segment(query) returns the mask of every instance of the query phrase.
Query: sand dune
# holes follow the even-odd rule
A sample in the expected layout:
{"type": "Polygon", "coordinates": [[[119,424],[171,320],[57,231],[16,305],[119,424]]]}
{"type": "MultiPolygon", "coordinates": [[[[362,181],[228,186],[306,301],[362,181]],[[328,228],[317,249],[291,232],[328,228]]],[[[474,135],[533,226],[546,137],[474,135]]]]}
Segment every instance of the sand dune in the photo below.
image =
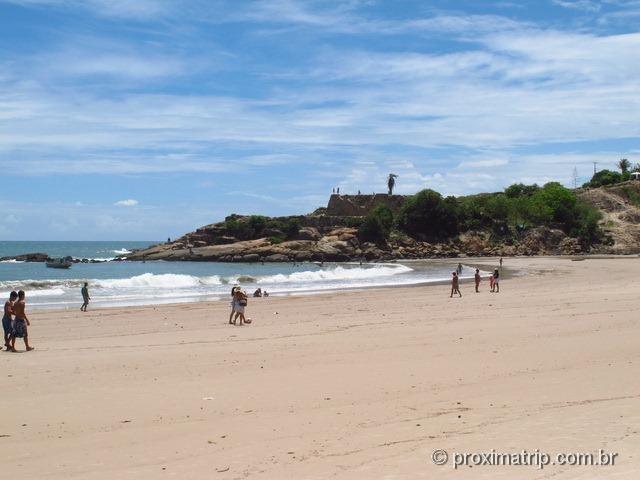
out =
{"type": "Polygon", "coordinates": [[[463,299],[449,299],[447,286],[384,289],[303,297],[251,299],[248,310],[255,323],[241,328],[227,325],[228,306],[224,302],[72,312],[39,312],[31,314],[33,353],[0,354],[2,396],[0,402],[0,468],[4,478],[72,479],[157,478],[356,479],[476,478],[633,479],[640,477],[640,314],[640,258],[595,259],[573,262],[566,258],[507,259],[505,266],[526,270],[528,275],[503,279],[501,294],[473,293],[470,284],[462,284],[463,299]],[[604,451],[618,454],[615,466],[548,466],[541,470],[531,466],[435,466],[430,457],[436,448],[453,453],[541,451],[549,454],[604,451]]]}

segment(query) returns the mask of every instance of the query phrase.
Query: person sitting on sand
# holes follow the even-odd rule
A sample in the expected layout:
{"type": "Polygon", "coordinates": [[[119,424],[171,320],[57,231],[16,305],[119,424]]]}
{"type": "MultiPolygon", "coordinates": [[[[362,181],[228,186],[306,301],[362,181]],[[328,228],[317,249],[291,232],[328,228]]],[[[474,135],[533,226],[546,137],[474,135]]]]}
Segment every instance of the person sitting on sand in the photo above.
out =
{"type": "Polygon", "coordinates": [[[4,333],[4,338],[6,350],[9,351],[12,349],[11,345],[13,326],[13,321],[12,316],[14,313],[13,307],[18,295],[14,290],[10,294],[9,299],[5,303],[4,308],[4,312],[2,322],[4,333]]]}
{"type": "Polygon", "coordinates": [[[80,309],[81,311],[86,312],[90,299],[90,298],[88,290],[88,283],[86,282],[85,281],[84,285],[81,290],[81,294],[83,298],[83,303],[80,309]]]}
{"type": "Polygon", "coordinates": [[[23,338],[25,343],[26,351],[31,351],[35,349],[29,345],[28,338],[28,326],[30,326],[30,321],[29,321],[25,311],[26,308],[25,293],[22,289],[18,293],[18,300],[14,303],[13,310],[15,316],[13,324],[13,330],[11,342],[11,351],[15,352],[15,342],[16,338],[23,338]]]}
{"type": "Polygon", "coordinates": [[[263,294],[261,288],[259,288],[253,292],[253,297],[258,298],[263,296],[263,294]]]}
{"type": "Polygon", "coordinates": [[[499,278],[500,274],[498,269],[497,268],[494,270],[493,277],[493,286],[491,292],[494,292],[499,293],[500,290],[499,285],[499,278]]]}
{"type": "Polygon", "coordinates": [[[239,325],[241,326],[246,323],[244,312],[247,305],[247,296],[245,292],[239,288],[237,288],[234,295],[235,301],[235,316],[233,320],[233,324],[236,325],[236,321],[240,318],[240,322],[239,325]]]}
{"type": "Polygon", "coordinates": [[[474,277],[475,283],[475,292],[478,293],[479,293],[479,286],[481,281],[481,277],[480,272],[478,268],[476,268],[474,277]]]}
{"type": "Polygon", "coordinates": [[[452,298],[455,293],[459,294],[460,297],[462,297],[461,293],[459,289],[459,278],[457,272],[452,272],[451,293],[450,298],[452,298]]]}
{"type": "Polygon", "coordinates": [[[269,297],[269,293],[265,290],[263,293],[263,297],[269,297]]]}
{"type": "Polygon", "coordinates": [[[231,311],[229,319],[229,324],[233,324],[233,317],[236,311],[236,298],[235,294],[236,290],[240,289],[240,286],[236,285],[232,287],[231,294],[232,299],[230,305],[231,307],[231,311]]]}

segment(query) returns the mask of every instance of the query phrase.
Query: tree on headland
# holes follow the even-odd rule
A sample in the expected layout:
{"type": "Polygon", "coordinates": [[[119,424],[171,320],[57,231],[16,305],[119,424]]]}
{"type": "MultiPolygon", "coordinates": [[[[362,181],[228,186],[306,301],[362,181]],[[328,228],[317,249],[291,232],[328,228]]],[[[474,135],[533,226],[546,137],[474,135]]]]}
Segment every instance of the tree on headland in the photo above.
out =
{"type": "Polygon", "coordinates": [[[622,158],[617,164],[618,167],[622,173],[623,174],[627,174],[631,166],[630,162],[626,158],[622,158]]]}
{"type": "Polygon", "coordinates": [[[392,195],[393,193],[393,189],[395,186],[395,179],[396,177],[397,179],[398,175],[391,173],[390,173],[388,177],[388,189],[389,195],[392,195]]]}

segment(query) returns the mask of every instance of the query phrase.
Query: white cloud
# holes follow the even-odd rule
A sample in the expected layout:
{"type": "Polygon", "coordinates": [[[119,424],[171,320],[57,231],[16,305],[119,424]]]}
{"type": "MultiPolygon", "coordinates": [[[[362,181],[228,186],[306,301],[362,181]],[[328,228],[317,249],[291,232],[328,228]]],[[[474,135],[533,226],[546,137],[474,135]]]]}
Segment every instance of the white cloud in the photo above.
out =
{"type": "Polygon", "coordinates": [[[601,6],[598,2],[591,0],[552,0],[553,4],[566,8],[588,11],[589,12],[596,12],[600,10],[601,6]]]}
{"type": "Polygon", "coordinates": [[[139,204],[138,200],[132,199],[128,199],[124,200],[121,200],[114,203],[114,205],[119,206],[124,206],[128,207],[131,206],[135,206],[139,204]]]}
{"type": "Polygon", "coordinates": [[[27,7],[39,7],[73,9],[84,9],[92,11],[100,15],[140,19],[160,16],[170,11],[170,2],[158,0],[53,0],[0,0],[0,2],[11,3],[27,7]]]}

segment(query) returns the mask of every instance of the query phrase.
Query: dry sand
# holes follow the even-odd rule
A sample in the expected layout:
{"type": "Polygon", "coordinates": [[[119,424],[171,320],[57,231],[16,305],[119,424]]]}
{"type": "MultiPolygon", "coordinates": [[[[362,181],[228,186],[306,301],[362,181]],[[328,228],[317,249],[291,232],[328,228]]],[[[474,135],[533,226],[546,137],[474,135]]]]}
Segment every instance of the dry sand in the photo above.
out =
{"type": "Polygon", "coordinates": [[[477,295],[470,284],[462,284],[463,299],[449,299],[448,286],[416,287],[285,298],[251,299],[248,309],[254,325],[242,327],[227,326],[228,306],[224,302],[78,312],[39,312],[31,314],[33,353],[0,353],[0,471],[6,479],[166,479],[400,479],[471,478],[640,479],[640,258],[585,260],[535,258],[507,260],[505,266],[528,269],[529,276],[503,280],[501,294],[489,294],[486,281],[477,295]],[[431,451],[508,453],[538,449],[546,453],[597,452],[619,453],[614,467],[469,467],[435,466],[431,460],[431,451]]]}

